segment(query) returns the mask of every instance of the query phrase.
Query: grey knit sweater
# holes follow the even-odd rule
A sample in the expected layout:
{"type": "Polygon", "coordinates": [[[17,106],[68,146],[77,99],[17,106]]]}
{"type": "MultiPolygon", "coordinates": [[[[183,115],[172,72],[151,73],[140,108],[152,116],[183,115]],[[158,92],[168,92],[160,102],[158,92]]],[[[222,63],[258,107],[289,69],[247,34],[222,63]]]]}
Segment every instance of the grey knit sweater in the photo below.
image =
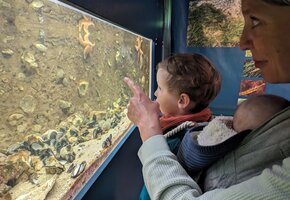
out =
{"type": "MultiPolygon", "coordinates": [[[[290,157],[284,159],[282,165],[275,165],[269,169],[263,170],[261,174],[250,179],[225,189],[216,189],[202,194],[201,190],[197,184],[188,176],[177,160],[175,155],[170,152],[166,140],[163,135],[158,135],[147,140],[141,147],[138,153],[140,159],[143,165],[143,174],[145,183],[152,200],[158,199],[171,200],[203,199],[210,200],[233,200],[237,199],[242,200],[273,200],[286,200],[290,199],[290,157]]],[[[290,118],[290,107],[282,112],[277,118],[290,118]]],[[[275,129],[278,135],[278,126],[275,129]]]]}

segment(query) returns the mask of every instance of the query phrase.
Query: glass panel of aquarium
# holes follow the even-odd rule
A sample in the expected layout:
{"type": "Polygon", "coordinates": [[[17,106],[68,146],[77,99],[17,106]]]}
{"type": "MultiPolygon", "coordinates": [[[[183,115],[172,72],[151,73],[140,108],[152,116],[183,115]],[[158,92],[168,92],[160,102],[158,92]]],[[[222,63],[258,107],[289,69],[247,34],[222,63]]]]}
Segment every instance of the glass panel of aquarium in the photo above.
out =
{"type": "Polygon", "coordinates": [[[15,199],[72,199],[113,152],[120,143],[130,132],[132,125],[126,115],[126,109],[131,93],[123,81],[123,77],[128,76],[137,83],[150,95],[151,79],[152,40],[148,39],[124,29],[77,8],[56,1],[40,0],[0,0],[0,131],[0,198],[15,199]]]}

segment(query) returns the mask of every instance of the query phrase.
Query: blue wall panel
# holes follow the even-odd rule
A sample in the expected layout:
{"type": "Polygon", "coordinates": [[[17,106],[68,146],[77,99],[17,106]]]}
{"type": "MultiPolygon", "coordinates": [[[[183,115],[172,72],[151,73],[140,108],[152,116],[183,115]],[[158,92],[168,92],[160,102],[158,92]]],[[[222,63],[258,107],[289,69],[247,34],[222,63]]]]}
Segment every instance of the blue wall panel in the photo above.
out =
{"type": "Polygon", "coordinates": [[[215,114],[231,115],[236,107],[238,96],[240,80],[241,80],[240,74],[242,74],[243,63],[245,58],[244,57],[244,52],[239,49],[238,47],[234,48],[197,48],[187,47],[187,29],[188,7],[189,2],[186,0],[173,0],[172,34],[173,36],[172,40],[173,52],[176,53],[193,53],[193,52],[205,55],[213,62],[222,76],[222,87],[221,91],[218,96],[213,102],[210,106],[215,114]]]}

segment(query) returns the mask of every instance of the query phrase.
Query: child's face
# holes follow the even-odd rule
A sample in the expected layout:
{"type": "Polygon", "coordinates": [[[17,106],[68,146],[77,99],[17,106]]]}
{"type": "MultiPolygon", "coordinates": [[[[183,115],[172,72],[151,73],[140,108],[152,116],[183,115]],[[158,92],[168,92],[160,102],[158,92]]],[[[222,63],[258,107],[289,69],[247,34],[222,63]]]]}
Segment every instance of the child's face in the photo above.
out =
{"type": "Polygon", "coordinates": [[[160,109],[164,116],[175,116],[179,114],[179,110],[178,106],[179,96],[175,93],[173,91],[169,91],[168,89],[167,80],[169,74],[168,73],[165,69],[158,69],[157,74],[157,81],[158,87],[154,94],[157,98],[156,100],[159,104],[160,105],[160,109]]]}

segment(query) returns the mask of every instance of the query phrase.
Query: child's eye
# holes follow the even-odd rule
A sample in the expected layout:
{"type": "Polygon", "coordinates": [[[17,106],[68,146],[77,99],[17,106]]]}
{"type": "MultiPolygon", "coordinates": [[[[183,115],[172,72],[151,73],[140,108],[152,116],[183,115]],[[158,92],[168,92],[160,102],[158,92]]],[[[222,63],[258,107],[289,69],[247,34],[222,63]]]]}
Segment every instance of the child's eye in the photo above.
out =
{"type": "Polygon", "coordinates": [[[252,24],[252,28],[253,28],[259,25],[260,24],[260,20],[255,17],[251,17],[252,24]]]}

